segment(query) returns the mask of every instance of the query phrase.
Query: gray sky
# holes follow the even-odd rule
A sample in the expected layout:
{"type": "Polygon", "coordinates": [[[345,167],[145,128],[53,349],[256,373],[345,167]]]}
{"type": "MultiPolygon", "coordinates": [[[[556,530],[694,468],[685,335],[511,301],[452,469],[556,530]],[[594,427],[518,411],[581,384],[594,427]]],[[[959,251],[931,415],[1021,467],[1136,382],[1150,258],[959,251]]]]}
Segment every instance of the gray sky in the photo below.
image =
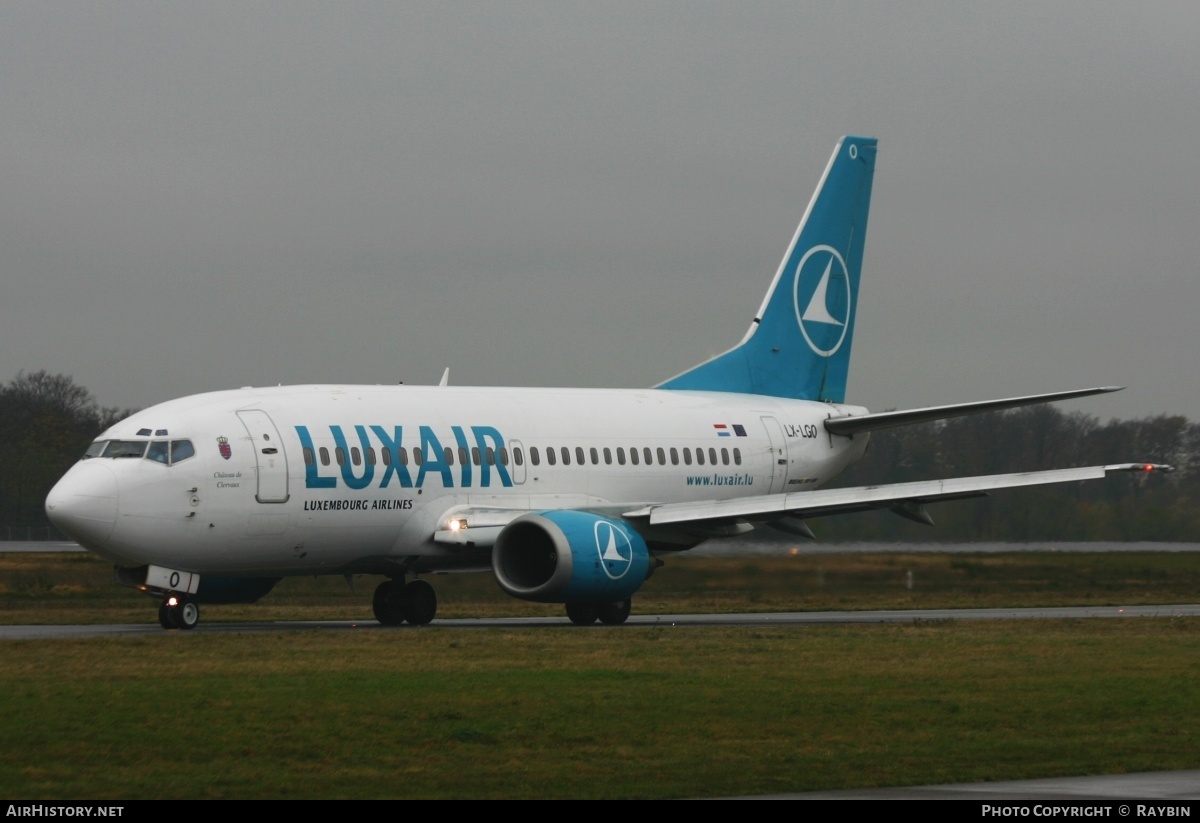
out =
{"type": "Polygon", "coordinates": [[[1200,5],[1180,3],[554,3],[0,3],[0,381],[36,368],[71,374],[106,406],[140,406],[199,391],[267,383],[434,383],[447,365],[453,384],[649,386],[735,343],[747,328],[838,137],[855,132],[881,139],[848,399],[879,410],[1108,384],[1128,385],[1127,392],[1068,405],[1106,419],[1168,413],[1200,418],[1195,316],[1200,303],[1200,5]]]}

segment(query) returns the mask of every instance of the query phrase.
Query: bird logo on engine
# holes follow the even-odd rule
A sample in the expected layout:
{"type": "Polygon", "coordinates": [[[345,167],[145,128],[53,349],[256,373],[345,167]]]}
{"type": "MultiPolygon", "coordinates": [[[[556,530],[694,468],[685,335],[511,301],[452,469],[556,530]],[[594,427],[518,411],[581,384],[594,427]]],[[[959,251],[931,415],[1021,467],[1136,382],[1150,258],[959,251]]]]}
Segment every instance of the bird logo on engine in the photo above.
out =
{"type": "Polygon", "coordinates": [[[632,565],[633,549],[628,535],[615,524],[604,520],[596,522],[594,529],[596,549],[604,572],[611,580],[619,580],[627,574],[632,565]]]}

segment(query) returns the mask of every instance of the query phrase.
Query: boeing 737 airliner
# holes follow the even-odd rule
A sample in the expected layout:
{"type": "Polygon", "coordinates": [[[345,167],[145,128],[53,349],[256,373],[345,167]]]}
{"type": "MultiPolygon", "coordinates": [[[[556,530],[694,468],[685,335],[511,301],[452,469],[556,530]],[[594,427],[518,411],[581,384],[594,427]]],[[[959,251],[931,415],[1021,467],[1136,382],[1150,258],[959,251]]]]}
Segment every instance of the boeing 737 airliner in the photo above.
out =
{"type": "Polygon", "coordinates": [[[873,138],[847,136],[839,142],[757,314],[739,345],[653,388],[629,390],[493,388],[325,385],[237,389],[182,398],[140,411],[105,431],[49,493],[45,508],[54,526],[116,565],[117,580],[160,598],[159,619],[164,628],[194,628],[201,603],[256,602],[284,575],[385,575],[373,596],[374,615],[383,624],[428,624],[436,615],[435,589],[418,575],[445,571],[490,570],[505,593],[532,601],[563,603],[571,622],[624,623],[634,594],[663,558],[712,538],[767,527],[811,537],[807,518],[882,508],[927,523],[930,502],[984,495],[994,489],[1101,478],[1110,471],[1169,469],[1163,465],[1127,464],[829,490],[819,488],[864,453],[871,430],[1116,390],[1108,387],[876,414],[844,403],[877,145],[873,138]]]}

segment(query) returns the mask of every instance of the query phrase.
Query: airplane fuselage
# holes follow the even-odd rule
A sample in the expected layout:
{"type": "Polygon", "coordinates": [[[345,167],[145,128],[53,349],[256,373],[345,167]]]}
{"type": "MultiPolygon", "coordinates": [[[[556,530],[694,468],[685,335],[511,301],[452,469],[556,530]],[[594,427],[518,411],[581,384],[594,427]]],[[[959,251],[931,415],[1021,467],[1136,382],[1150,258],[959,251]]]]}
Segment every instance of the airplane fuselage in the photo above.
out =
{"type": "MultiPolygon", "coordinates": [[[[822,427],[826,418],[860,414],[866,410],[846,405],[717,392],[640,390],[472,388],[441,386],[297,386],[216,392],[168,402],[137,413],[103,434],[102,442],[126,444],[130,456],[98,456],[78,463],[56,488],[51,505],[85,488],[92,502],[72,530],[86,547],[121,566],[159,565],[200,574],[280,576],[358,571],[384,573],[399,562],[410,572],[489,568],[491,551],[471,543],[469,529],[456,542],[435,540],[458,510],[580,510],[615,515],[648,504],[724,499],[816,489],[862,455],[867,438],[832,436],[822,427]],[[153,444],[189,442],[195,453],[175,462],[155,460],[153,444]]],[[[704,538],[668,534],[669,547],[687,548],[704,538]]]]}

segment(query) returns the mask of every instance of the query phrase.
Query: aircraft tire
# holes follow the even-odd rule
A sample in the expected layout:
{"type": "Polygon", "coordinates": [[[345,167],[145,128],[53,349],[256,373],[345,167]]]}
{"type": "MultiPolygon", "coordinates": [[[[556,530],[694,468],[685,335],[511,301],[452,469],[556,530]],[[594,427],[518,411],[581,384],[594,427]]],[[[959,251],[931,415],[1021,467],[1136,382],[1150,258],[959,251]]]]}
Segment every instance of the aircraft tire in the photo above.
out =
{"type": "Polygon", "coordinates": [[[177,606],[172,609],[174,622],[178,628],[185,630],[190,630],[195,628],[199,622],[200,612],[197,604],[189,600],[183,600],[181,599],[177,606]]]}
{"type": "Polygon", "coordinates": [[[405,603],[403,607],[404,619],[412,625],[427,625],[435,618],[437,606],[437,595],[432,585],[423,580],[413,580],[404,586],[403,594],[405,603]]]}
{"type": "Polygon", "coordinates": [[[625,623],[631,611],[631,599],[601,604],[598,609],[598,617],[601,623],[607,625],[620,625],[625,623]]]}
{"type": "Polygon", "coordinates": [[[404,587],[403,582],[389,579],[382,582],[378,585],[374,593],[372,603],[374,616],[382,625],[389,626],[400,625],[404,620],[405,602],[404,587]]]}
{"type": "Polygon", "coordinates": [[[159,607],[158,614],[159,622],[162,628],[169,630],[178,628],[173,619],[172,609],[165,598],[159,607]]]}
{"type": "Polygon", "coordinates": [[[589,603],[570,602],[565,604],[566,613],[571,622],[576,625],[590,625],[596,622],[599,616],[599,607],[593,604],[589,603]]]}

